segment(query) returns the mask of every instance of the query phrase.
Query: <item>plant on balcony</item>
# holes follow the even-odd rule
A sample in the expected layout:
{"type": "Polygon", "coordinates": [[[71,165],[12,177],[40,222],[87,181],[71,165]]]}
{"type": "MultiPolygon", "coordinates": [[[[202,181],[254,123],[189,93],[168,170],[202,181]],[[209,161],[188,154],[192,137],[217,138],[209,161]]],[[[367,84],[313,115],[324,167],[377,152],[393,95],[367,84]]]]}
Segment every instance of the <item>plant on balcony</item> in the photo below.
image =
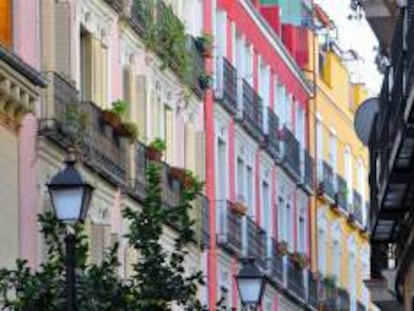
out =
{"type": "Polygon", "coordinates": [[[300,252],[296,252],[292,254],[292,258],[294,262],[295,262],[297,266],[303,269],[308,266],[309,261],[306,254],[300,252]]]}
{"type": "Polygon", "coordinates": [[[186,173],[184,168],[172,166],[169,169],[169,177],[173,179],[175,179],[179,181],[184,184],[186,173]]]}
{"type": "Polygon", "coordinates": [[[207,57],[211,57],[212,56],[213,46],[213,42],[214,40],[212,35],[208,33],[203,33],[203,35],[198,37],[197,38],[195,42],[196,44],[197,49],[201,52],[203,56],[207,57]]]}
{"type": "Polygon", "coordinates": [[[334,289],[336,288],[337,280],[336,276],[332,275],[326,275],[323,280],[324,285],[329,289],[334,289]]]}
{"type": "Polygon", "coordinates": [[[196,184],[202,184],[198,177],[190,170],[185,170],[185,173],[183,185],[185,189],[191,189],[196,184]]]}
{"type": "Polygon", "coordinates": [[[120,126],[120,135],[121,135],[127,138],[132,142],[134,142],[138,139],[139,133],[139,131],[137,125],[133,122],[122,122],[120,126]]]}
{"type": "Polygon", "coordinates": [[[116,130],[120,132],[121,131],[122,117],[126,112],[127,110],[127,104],[125,101],[121,100],[117,100],[111,104],[112,108],[103,110],[102,115],[102,117],[103,121],[109,124],[116,130]]]}
{"type": "Polygon", "coordinates": [[[287,242],[282,240],[283,241],[278,241],[277,244],[277,250],[278,254],[282,255],[283,256],[287,254],[288,252],[288,244],[287,242]]]}
{"type": "Polygon", "coordinates": [[[191,73],[194,66],[192,57],[187,46],[188,37],[185,31],[185,26],[175,14],[170,6],[160,2],[157,6],[156,15],[156,19],[148,19],[148,25],[144,39],[146,47],[156,52],[160,58],[162,63],[160,68],[163,70],[169,67],[174,70],[181,79],[183,79],[186,84],[190,84],[191,73]]]}
{"type": "Polygon", "coordinates": [[[231,206],[232,210],[236,213],[240,215],[245,215],[247,211],[247,207],[245,201],[244,195],[240,194],[238,194],[235,202],[231,206]]]}
{"type": "Polygon", "coordinates": [[[69,104],[65,110],[64,117],[64,121],[62,126],[62,130],[70,137],[72,143],[72,147],[75,153],[79,154],[84,144],[84,140],[87,134],[88,129],[90,124],[90,120],[88,114],[82,110],[80,104],[69,104]]]}
{"type": "Polygon", "coordinates": [[[150,143],[147,147],[146,151],[146,155],[149,160],[157,161],[161,161],[162,155],[162,154],[166,149],[166,145],[165,141],[159,138],[156,138],[155,140],[150,143]]]}
{"type": "Polygon", "coordinates": [[[212,87],[212,83],[213,79],[211,75],[209,74],[204,73],[200,75],[199,79],[199,83],[202,90],[205,90],[212,87]]]}

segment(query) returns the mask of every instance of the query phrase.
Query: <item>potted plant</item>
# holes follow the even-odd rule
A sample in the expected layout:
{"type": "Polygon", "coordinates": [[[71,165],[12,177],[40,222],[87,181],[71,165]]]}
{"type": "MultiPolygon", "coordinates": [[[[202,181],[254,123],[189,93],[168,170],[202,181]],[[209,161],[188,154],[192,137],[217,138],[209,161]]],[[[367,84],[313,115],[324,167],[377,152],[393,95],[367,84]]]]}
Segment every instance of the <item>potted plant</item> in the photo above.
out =
{"type": "Polygon", "coordinates": [[[196,44],[197,49],[201,52],[203,56],[208,57],[212,57],[213,43],[214,40],[212,35],[208,33],[203,33],[203,35],[196,38],[195,44],[196,44]]]}
{"type": "Polygon", "coordinates": [[[112,103],[112,107],[103,111],[102,116],[103,121],[109,124],[114,128],[119,131],[120,131],[121,122],[122,118],[120,117],[125,114],[127,109],[127,103],[121,100],[118,100],[112,103]]]}
{"type": "Polygon", "coordinates": [[[184,168],[176,167],[173,166],[169,168],[169,176],[170,178],[178,180],[184,184],[185,179],[186,175],[186,172],[184,168]]]}
{"type": "Polygon", "coordinates": [[[247,207],[246,206],[244,197],[242,194],[238,194],[237,196],[236,203],[235,201],[233,205],[232,203],[232,207],[233,211],[240,215],[245,215],[247,211],[247,207]]]}
{"type": "Polygon", "coordinates": [[[299,252],[295,252],[293,255],[293,259],[298,266],[303,269],[308,265],[308,259],[306,255],[306,254],[299,252]]]}
{"type": "Polygon", "coordinates": [[[136,124],[132,122],[122,122],[121,126],[120,127],[120,135],[121,135],[127,138],[132,142],[136,141],[138,138],[139,132],[138,128],[136,124]]]}
{"type": "Polygon", "coordinates": [[[332,289],[336,288],[336,277],[332,275],[326,275],[323,280],[323,282],[328,289],[332,289]]]}
{"type": "Polygon", "coordinates": [[[74,148],[74,152],[79,154],[85,139],[87,129],[89,125],[89,117],[87,113],[82,110],[79,104],[70,104],[65,108],[64,117],[64,121],[62,126],[62,130],[69,136],[72,141],[72,147],[74,148]]]}
{"type": "Polygon", "coordinates": [[[205,90],[211,87],[212,83],[212,76],[209,74],[204,73],[199,76],[199,82],[201,89],[205,90]]]}
{"type": "Polygon", "coordinates": [[[278,241],[277,244],[277,250],[279,254],[283,256],[287,254],[288,252],[288,246],[287,242],[282,240],[283,241],[278,241]]]}
{"type": "Polygon", "coordinates": [[[157,161],[161,161],[162,155],[162,154],[166,149],[166,145],[165,141],[159,138],[156,138],[155,140],[150,143],[147,147],[146,151],[146,155],[149,160],[157,161]]]}
{"type": "Polygon", "coordinates": [[[199,181],[198,177],[194,175],[194,173],[190,170],[185,170],[184,173],[184,180],[183,185],[185,189],[192,189],[199,181]]]}

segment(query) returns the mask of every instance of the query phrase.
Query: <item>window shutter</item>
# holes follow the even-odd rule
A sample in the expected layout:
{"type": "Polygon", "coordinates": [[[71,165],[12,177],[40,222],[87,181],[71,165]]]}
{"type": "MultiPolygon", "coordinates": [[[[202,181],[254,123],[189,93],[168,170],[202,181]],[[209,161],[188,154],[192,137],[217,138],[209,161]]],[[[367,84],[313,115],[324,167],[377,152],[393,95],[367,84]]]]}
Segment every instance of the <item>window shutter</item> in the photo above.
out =
{"type": "Polygon", "coordinates": [[[165,135],[167,147],[166,154],[166,158],[169,163],[173,163],[174,159],[174,147],[175,143],[174,138],[174,131],[175,133],[174,126],[174,114],[172,110],[167,108],[164,109],[166,109],[165,113],[166,117],[166,130],[165,135]]]}
{"type": "Polygon", "coordinates": [[[147,123],[146,125],[147,102],[147,82],[146,77],[142,75],[137,75],[135,81],[135,88],[136,92],[135,96],[136,102],[132,103],[136,109],[135,108],[136,115],[135,117],[138,123],[139,127],[139,131],[140,137],[147,137],[146,129],[147,123]]]}
{"type": "Polygon", "coordinates": [[[185,167],[189,169],[194,171],[196,170],[195,163],[196,159],[195,158],[195,147],[196,142],[195,135],[195,131],[194,127],[191,123],[187,123],[186,125],[185,123],[185,167]]]}
{"type": "Polygon", "coordinates": [[[56,2],[55,5],[55,63],[56,71],[63,76],[70,80],[71,76],[71,30],[70,7],[70,3],[66,2],[56,2]]]}
{"type": "Polygon", "coordinates": [[[102,66],[101,79],[101,89],[102,99],[101,97],[103,107],[105,107],[109,105],[108,90],[110,86],[109,85],[109,80],[108,59],[108,48],[102,44],[101,45],[102,66]]]}
{"type": "Polygon", "coordinates": [[[105,227],[107,226],[92,223],[91,226],[90,247],[90,251],[91,261],[98,264],[102,261],[105,248],[105,227]]]}
{"type": "Polygon", "coordinates": [[[205,160],[206,162],[205,155],[205,136],[204,132],[199,131],[195,133],[195,150],[197,150],[197,157],[195,157],[195,151],[194,153],[195,165],[195,169],[196,175],[200,177],[201,180],[205,180],[205,160]]]}

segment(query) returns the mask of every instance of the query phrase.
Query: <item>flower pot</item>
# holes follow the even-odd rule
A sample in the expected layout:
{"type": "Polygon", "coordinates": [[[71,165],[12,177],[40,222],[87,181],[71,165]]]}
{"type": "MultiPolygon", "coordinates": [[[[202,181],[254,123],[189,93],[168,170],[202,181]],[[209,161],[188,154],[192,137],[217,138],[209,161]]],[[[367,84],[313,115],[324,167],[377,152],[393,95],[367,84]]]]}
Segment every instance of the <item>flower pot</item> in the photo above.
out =
{"type": "Polygon", "coordinates": [[[231,207],[234,212],[240,215],[245,215],[247,211],[247,207],[241,202],[235,202],[231,207]]]}
{"type": "Polygon", "coordinates": [[[162,157],[162,153],[156,149],[152,147],[148,146],[146,150],[146,157],[150,160],[160,162],[162,157]]]}
{"type": "Polygon", "coordinates": [[[181,168],[177,167],[170,167],[169,172],[169,174],[170,178],[178,180],[183,183],[185,182],[185,176],[186,178],[185,170],[181,168]]]}
{"type": "Polygon", "coordinates": [[[189,176],[186,176],[185,174],[183,184],[185,189],[190,189],[194,187],[195,181],[193,177],[189,176]]]}
{"type": "Polygon", "coordinates": [[[103,111],[102,116],[103,121],[106,123],[110,124],[113,128],[119,132],[120,130],[121,123],[121,119],[119,115],[116,113],[112,111],[103,111]]]}
{"type": "Polygon", "coordinates": [[[287,254],[288,251],[287,244],[285,241],[281,241],[277,243],[277,250],[279,254],[283,255],[283,256],[287,254]]]}

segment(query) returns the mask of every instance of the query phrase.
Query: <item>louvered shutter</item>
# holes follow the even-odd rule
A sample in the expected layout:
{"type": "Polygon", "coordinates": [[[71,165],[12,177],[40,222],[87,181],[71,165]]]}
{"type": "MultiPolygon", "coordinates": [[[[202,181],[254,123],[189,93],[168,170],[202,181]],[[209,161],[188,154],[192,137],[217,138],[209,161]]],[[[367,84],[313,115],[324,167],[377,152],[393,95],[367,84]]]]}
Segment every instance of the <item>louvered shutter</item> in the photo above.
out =
{"type": "Polygon", "coordinates": [[[140,75],[136,77],[135,83],[136,83],[135,89],[136,91],[135,97],[136,101],[132,104],[136,107],[136,116],[135,116],[139,126],[139,133],[141,138],[147,137],[146,127],[147,125],[146,121],[147,105],[147,85],[146,81],[147,81],[145,76],[140,75]]]}
{"type": "Polygon", "coordinates": [[[56,71],[63,76],[70,80],[71,76],[71,30],[70,7],[70,3],[66,2],[56,2],[55,5],[55,61],[56,71]]]}
{"type": "Polygon", "coordinates": [[[196,141],[194,125],[188,122],[185,126],[185,167],[193,171],[196,171],[195,162],[196,161],[195,156],[196,141]]]}
{"type": "Polygon", "coordinates": [[[205,133],[200,131],[197,131],[195,137],[195,144],[196,148],[195,148],[197,155],[195,159],[195,169],[196,173],[200,178],[201,180],[205,180],[205,160],[206,162],[205,155],[205,133]]]}

